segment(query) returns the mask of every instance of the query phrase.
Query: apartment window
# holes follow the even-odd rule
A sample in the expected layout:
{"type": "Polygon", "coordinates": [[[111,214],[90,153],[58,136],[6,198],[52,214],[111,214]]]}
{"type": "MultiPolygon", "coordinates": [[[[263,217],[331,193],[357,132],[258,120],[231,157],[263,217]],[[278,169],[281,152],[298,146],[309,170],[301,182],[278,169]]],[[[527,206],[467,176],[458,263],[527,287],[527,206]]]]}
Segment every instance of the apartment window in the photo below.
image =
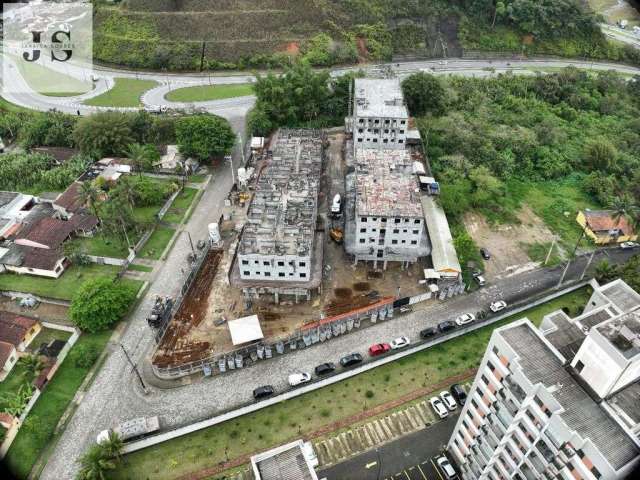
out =
{"type": "Polygon", "coordinates": [[[417,240],[412,240],[411,243],[413,245],[417,245],[417,240]]]}
{"type": "Polygon", "coordinates": [[[404,130],[400,130],[399,132],[400,134],[404,134],[404,130]]]}
{"type": "Polygon", "coordinates": [[[270,262],[268,261],[264,261],[263,264],[265,266],[269,266],[270,264],[270,262]]]}
{"type": "Polygon", "coordinates": [[[278,261],[278,266],[284,266],[284,261],[278,261]]]}
{"type": "Polygon", "coordinates": [[[381,123],[380,122],[380,120],[379,119],[375,119],[374,123],[377,124],[381,123]]]}
{"type": "Polygon", "coordinates": [[[499,356],[499,351],[497,347],[495,345],[492,350],[493,353],[497,356],[499,356]]]}
{"type": "Polygon", "coordinates": [[[483,374],[481,377],[482,381],[487,385],[489,384],[489,381],[487,377],[483,374]]]}
{"type": "Polygon", "coordinates": [[[386,139],[383,139],[383,143],[388,143],[388,139],[384,138],[386,139]]]}
{"type": "Polygon", "coordinates": [[[248,265],[249,263],[249,261],[247,260],[242,260],[242,265],[248,265]]]}
{"type": "Polygon", "coordinates": [[[259,265],[259,261],[257,260],[255,260],[254,263],[255,265],[259,265]]]}
{"type": "Polygon", "coordinates": [[[419,234],[419,230],[413,230],[413,232],[412,230],[413,234],[419,234]]]}
{"type": "Polygon", "coordinates": [[[377,231],[377,229],[376,228],[372,228],[372,233],[376,233],[377,231]]]}
{"type": "Polygon", "coordinates": [[[421,220],[419,219],[415,219],[414,222],[416,224],[420,224],[421,222],[421,220]]]}
{"type": "Polygon", "coordinates": [[[257,271],[258,272],[254,272],[254,274],[260,276],[261,274],[261,272],[257,271]]]}
{"type": "Polygon", "coordinates": [[[403,143],[403,141],[404,140],[400,139],[399,138],[398,143],[403,143]]]}
{"type": "Polygon", "coordinates": [[[363,133],[363,129],[361,128],[359,128],[358,131],[358,133],[363,133]]]}
{"type": "Polygon", "coordinates": [[[401,125],[405,125],[406,121],[404,120],[402,120],[400,121],[401,125]]]}
{"type": "Polygon", "coordinates": [[[395,234],[399,234],[399,229],[393,229],[393,233],[395,234]]]}
{"type": "Polygon", "coordinates": [[[363,138],[358,138],[358,142],[363,142],[363,138]]]}
{"type": "Polygon", "coordinates": [[[495,371],[495,367],[490,360],[489,362],[488,360],[487,364],[490,370],[493,372],[495,371]]]}
{"type": "Polygon", "coordinates": [[[364,123],[364,119],[359,119],[359,123],[362,124],[364,123]]]}
{"type": "Polygon", "coordinates": [[[361,228],[360,231],[360,233],[366,233],[367,228],[366,230],[366,228],[361,228]]]}
{"type": "Polygon", "coordinates": [[[396,224],[399,224],[400,223],[400,219],[398,218],[397,218],[394,220],[396,224]]]}
{"type": "Polygon", "coordinates": [[[377,217],[373,217],[372,220],[373,221],[375,222],[379,219],[377,217]]]}
{"type": "Polygon", "coordinates": [[[365,243],[365,239],[363,238],[361,238],[359,242],[361,243],[365,243]]]}
{"type": "Polygon", "coordinates": [[[382,217],[381,220],[381,222],[385,223],[387,222],[387,218],[386,217],[382,217]]]}
{"type": "Polygon", "coordinates": [[[306,262],[299,262],[299,266],[301,267],[305,267],[306,266],[306,262]]]}
{"type": "Polygon", "coordinates": [[[388,120],[387,118],[385,121],[385,124],[389,124],[390,122],[389,118],[388,120]]]}
{"type": "Polygon", "coordinates": [[[389,129],[385,129],[384,132],[386,134],[390,133],[389,132],[389,129]]]}
{"type": "Polygon", "coordinates": [[[372,237],[369,239],[370,243],[375,243],[375,238],[372,237]]]}
{"type": "Polygon", "coordinates": [[[300,278],[306,278],[306,274],[305,272],[301,272],[300,274],[300,278]]]}
{"type": "Polygon", "coordinates": [[[248,276],[250,275],[250,272],[248,271],[243,271],[243,275],[248,276]]]}
{"type": "Polygon", "coordinates": [[[600,479],[602,476],[600,472],[599,472],[595,466],[594,465],[591,469],[591,473],[593,474],[596,479],[600,479]]]}
{"type": "Polygon", "coordinates": [[[393,239],[392,242],[393,245],[397,245],[398,241],[397,239],[393,239]]]}
{"type": "Polygon", "coordinates": [[[374,133],[377,134],[379,133],[379,130],[378,129],[374,129],[374,133]]]}
{"type": "Polygon", "coordinates": [[[402,240],[401,243],[402,244],[406,244],[406,240],[402,240]]]}
{"type": "Polygon", "coordinates": [[[477,409],[478,407],[478,405],[476,401],[474,400],[476,399],[472,399],[471,402],[473,406],[477,409]]]}
{"type": "Polygon", "coordinates": [[[285,277],[285,273],[283,272],[279,272],[279,277],[285,277]]]}
{"type": "Polygon", "coordinates": [[[264,273],[265,278],[266,277],[270,277],[271,275],[271,273],[267,271],[267,272],[264,273]]]}
{"type": "Polygon", "coordinates": [[[584,368],[584,364],[583,362],[579,360],[576,364],[575,367],[576,371],[579,373],[581,373],[584,368]]]}

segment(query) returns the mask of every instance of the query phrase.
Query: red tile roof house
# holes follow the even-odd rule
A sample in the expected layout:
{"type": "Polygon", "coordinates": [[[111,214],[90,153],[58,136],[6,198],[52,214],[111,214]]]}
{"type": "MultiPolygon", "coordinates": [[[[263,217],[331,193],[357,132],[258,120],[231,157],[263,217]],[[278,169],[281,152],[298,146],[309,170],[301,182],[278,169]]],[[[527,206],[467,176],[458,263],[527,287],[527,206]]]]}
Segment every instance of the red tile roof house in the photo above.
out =
{"type": "Polygon", "coordinates": [[[42,329],[39,320],[23,316],[10,312],[0,311],[0,381],[4,380],[15,364],[19,356],[19,352],[23,352],[42,329]]]}

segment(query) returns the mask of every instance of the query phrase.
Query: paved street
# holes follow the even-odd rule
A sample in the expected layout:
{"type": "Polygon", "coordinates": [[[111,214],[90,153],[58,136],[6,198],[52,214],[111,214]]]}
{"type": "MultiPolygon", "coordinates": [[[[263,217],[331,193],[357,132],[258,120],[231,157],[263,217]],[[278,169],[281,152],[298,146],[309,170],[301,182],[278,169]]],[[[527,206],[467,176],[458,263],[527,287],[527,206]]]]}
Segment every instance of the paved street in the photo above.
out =
{"type": "Polygon", "coordinates": [[[439,456],[448,441],[457,421],[457,415],[436,423],[430,427],[418,431],[375,449],[369,451],[326,469],[318,472],[318,478],[329,480],[443,480],[434,463],[434,457],[439,456]]]}

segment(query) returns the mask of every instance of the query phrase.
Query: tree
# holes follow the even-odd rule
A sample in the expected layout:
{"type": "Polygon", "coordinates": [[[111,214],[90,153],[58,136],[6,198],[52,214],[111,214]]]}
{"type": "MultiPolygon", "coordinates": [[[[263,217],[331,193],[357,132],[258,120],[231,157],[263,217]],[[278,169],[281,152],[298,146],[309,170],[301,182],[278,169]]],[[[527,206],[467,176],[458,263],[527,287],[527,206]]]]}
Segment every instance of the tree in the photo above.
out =
{"type": "Polygon", "coordinates": [[[100,222],[100,217],[99,206],[101,199],[101,192],[93,182],[89,181],[85,181],[80,184],[79,193],[79,197],[83,204],[88,206],[93,215],[97,217],[100,222]]]}
{"type": "Polygon", "coordinates": [[[402,88],[410,113],[415,116],[422,116],[428,113],[435,115],[441,115],[444,111],[446,101],[445,96],[445,91],[439,79],[432,75],[422,72],[407,77],[402,83],[402,88]]]}
{"type": "Polygon", "coordinates": [[[206,161],[216,156],[221,156],[230,153],[236,141],[236,137],[228,122],[223,118],[213,115],[196,115],[179,119],[176,124],[176,138],[179,149],[182,154],[189,157],[194,157],[202,161],[206,161]]]}
{"type": "Polygon", "coordinates": [[[19,363],[23,366],[25,375],[28,378],[32,379],[36,377],[40,372],[44,366],[41,360],[37,355],[30,354],[24,356],[20,358],[19,363]]]}
{"type": "Polygon", "coordinates": [[[111,155],[124,156],[127,151],[127,147],[134,142],[133,135],[128,117],[123,113],[109,111],[105,112],[100,112],[80,119],[74,129],[73,136],[78,147],[85,153],[99,157],[111,155]]]}
{"type": "Polygon", "coordinates": [[[116,461],[113,459],[108,457],[104,449],[99,444],[93,444],[85,454],[80,459],[80,470],[75,480],[105,480],[105,473],[116,468],[116,461]]]}
{"type": "Polygon", "coordinates": [[[617,153],[615,148],[611,142],[604,138],[597,138],[588,142],[585,148],[585,156],[587,163],[592,169],[606,172],[610,171],[616,160],[617,153]]]}
{"type": "Polygon", "coordinates": [[[618,276],[616,266],[612,265],[605,258],[596,265],[595,274],[596,279],[601,283],[606,283],[614,279],[618,276]]]}
{"type": "Polygon", "coordinates": [[[155,146],[150,144],[142,145],[135,143],[136,144],[129,144],[127,156],[133,165],[133,169],[138,171],[140,176],[142,176],[142,172],[152,170],[155,161],[159,160],[160,156],[155,146]]]}
{"type": "Polygon", "coordinates": [[[86,281],[74,295],[69,312],[72,320],[82,331],[95,332],[107,329],[121,318],[126,312],[135,297],[135,291],[125,285],[106,278],[95,278],[86,281]]]}
{"type": "Polygon", "coordinates": [[[100,444],[104,453],[107,458],[116,459],[118,462],[121,458],[123,445],[124,445],[123,441],[117,433],[113,431],[109,431],[108,438],[100,444]]]}

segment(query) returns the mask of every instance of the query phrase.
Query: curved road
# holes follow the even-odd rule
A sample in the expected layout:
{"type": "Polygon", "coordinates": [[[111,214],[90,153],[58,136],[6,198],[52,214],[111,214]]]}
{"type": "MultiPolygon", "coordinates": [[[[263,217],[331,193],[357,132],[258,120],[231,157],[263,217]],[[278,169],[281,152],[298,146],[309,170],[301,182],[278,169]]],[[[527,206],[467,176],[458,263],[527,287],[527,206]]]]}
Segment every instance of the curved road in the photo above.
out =
{"type": "MultiPolygon", "coordinates": [[[[536,270],[502,280],[478,292],[452,299],[445,303],[429,302],[424,309],[333,340],[321,347],[316,346],[226,375],[189,382],[179,388],[162,390],[152,387],[147,395],[143,393],[118,344],[122,342],[137,365],[146,365],[154,343],[146,318],[156,294],[176,295],[183,281],[181,271],[186,265],[189,244],[183,230],[165,262],[153,273],[154,279],[149,290],[126,324],[121,325],[118,342],[109,342],[107,359],[92,384],[74,399],[77,409],[55,445],[41,476],[45,480],[72,479],[77,471],[76,461],[93,441],[100,430],[111,427],[122,421],[140,416],[159,415],[165,427],[174,427],[211,417],[250,399],[252,390],[256,385],[270,383],[278,390],[285,387],[287,374],[296,369],[310,370],[319,363],[355,351],[365,352],[368,345],[403,334],[415,340],[421,328],[467,311],[477,311],[493,300],[503,298],[511,302],[548,288],[556,283],[560,274],[558,270],[536,270]]],[[[623,73],[640,74],[640,69],[606,63],[554,60],[498,61],[453,59],[448,61],[428,61],[368,66],[364,70],[370,75],[384,75],[390,67],[399,76],[423,70],[438,74],[454,74],[484,76],[505,71],[532,73],[533,69],[574,66],[602,70],[614,69],[623,73]]],[[[247,82],[248,76],[170,75],[130,72],[101,68],[97,73],[103,83],[102,91],[112,84],[115,77],[131,77],[157,80],[160,86],[145,93],[142,100],[147,105],[181,106],[163,100],[167,90],[179,86],[247,82]]],[[[199,205],[184,228],[195,239],[206,238],[208,223],[219,219],[225,196],[231,185],[231,175],[228,168],[218,172],[207,186],[199,205]]],[[[79,97],[47,97],[31,92],[26,87],[23,94],[6,95],[7,100],[25,107],[41,110],[53,108],[67,112],[89,114],[99,109],[82,105],[79,97]]],[[[228,118],[238,134],[243,132],[246,113],[255,100],[252,96],[204,103],[206,110],[228,118]]],[[[9,68],[7,81],[23,82],[16,69],[9,68]]],[[[577,265],[568,272],[567,279],[575,279],[583,269],[577,265]]],[[[332,71],[332,75],[339,75],[354,69],[346,68],[332,71]]],[[[240,158],[237,150],[233,157],[240,158]]]]}

